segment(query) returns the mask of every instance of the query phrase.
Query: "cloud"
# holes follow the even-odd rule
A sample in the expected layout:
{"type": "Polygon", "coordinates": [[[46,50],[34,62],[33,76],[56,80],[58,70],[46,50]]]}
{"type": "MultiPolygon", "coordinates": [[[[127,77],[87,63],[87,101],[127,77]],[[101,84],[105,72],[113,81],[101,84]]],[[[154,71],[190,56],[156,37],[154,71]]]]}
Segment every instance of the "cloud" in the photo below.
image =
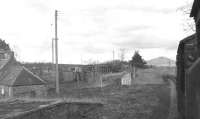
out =
{"type": "Polygon", "coordinates": [[[131,25],[133,26],[129,26],[121,27],[114,30],[116,30],[121,33],[129,33],[135,31],[143,30],[152,29],[153,27],[152,26],[144,25],[131,25]]]}
{"type": "Polygon", "coordinates": [[[156,8],[153,6],[140,6],[132,5],[128,5],[126,6],[118,6],[113,9],[117,9],[126,10],[132,11],[136,11],[147,12],[160,13],[167,14],[175,12],[177,9],[175,8],[156,8]]]}
{"type": "Polygon", "coordinates": [[[141,49],[158,48],[171,49],[175,49],[177,48],[177,44],[176,41],[168,41],[167,39],[163,39],[156,36],[150,35],[138,34],[136,35],[131,35],[133,36],[128,35],[125,39],[125,37],[122,38],[124,39],[119,42],[114,42],[113,44],[117,46],[117,47],[121,47],[129,49],[141,49]]]}
{"type": "MultiPolygon", "coordinates": [[[[185,34],[184,35],[181,31],[179,15],[175,14],[176,8],[184,1],[180,0],[153,0],[149,1],[145,0],[81,0],[19,0],[17,1],[8,0],[0,2],[0,12],[2,15],[0,25],[0,31],[3,39],[8,40],[12,46],[16,45],[21,59],[27,61],[51,61],[51,50],[50,46],[52,37],[54,37],[54,27],[50,25],[54,22],[54,9],[57,9],[65,14],[60,14],[58,20],[59,52],[60,59],[65,63],[73,62],[75,63],[79,62],[80,56],[85,54],[85,59],[96,57],[97,54],[102,61],[112,58],[112,50],[120,48],[138,48],[147,49],[156,48],[175,49],[179,40],[183,38],[185,34]]],[[[164,55],[162,52],[160,55],[164,55]]]]}
{"type": "Polygon", "coordinates": [[[48,12],[49,12],[50,8],[50,6],[47,6],[49,5],[45,3],[49,2],[51,1],[45,0],[25,0],[27,1],[23,1],[28,5],[26,6],[32,9],[34,9],[41,13],[45,13],[44,14],[48,12]]]}
{"type": "Polygon", "coordinates": [[[106,52],[107,50],[103,48],[97,47],[96,47],[93,45],[88,45],[82,48],[84,51],[84,52],[92,54],[102,54],[106,52]]]}

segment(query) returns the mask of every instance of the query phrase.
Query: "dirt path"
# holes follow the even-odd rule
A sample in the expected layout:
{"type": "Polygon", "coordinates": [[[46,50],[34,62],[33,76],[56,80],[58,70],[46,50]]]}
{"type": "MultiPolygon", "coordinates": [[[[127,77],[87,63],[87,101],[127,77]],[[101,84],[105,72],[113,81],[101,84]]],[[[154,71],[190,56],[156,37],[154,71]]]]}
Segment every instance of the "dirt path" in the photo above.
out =
{"type": "Polygon", "coordinates": [[[169,79],[170,91],[170,106],[169,111],[170,109],[169,114],[169,115],[167,119],[176,119],[177,114],[176,116],[177,113],[176,106],[177,106],[176,103],[176,87],[174,82],[173,81],[169,79]]]}
{"type": "Polygon", "coordinates": [[[135,84],[145,84],[143,85],[150,84],[163,84],[165,83],[162,78],[160,74],[155,71],[151,69],[146,69],[142,70],[138,70],[136,74],[136,79],[133,79],[132,83],[135,84]]]}
{"type": "Polygon", "coordinates": [[[152,115],[150,119],[167,119],[169,114],[170,100],[170,90],[168,85],[167,84],[163,84],[163,86],[159,89],[154,92],[159,101],[158,100],[158,104],[153,110],[152,115]]]}

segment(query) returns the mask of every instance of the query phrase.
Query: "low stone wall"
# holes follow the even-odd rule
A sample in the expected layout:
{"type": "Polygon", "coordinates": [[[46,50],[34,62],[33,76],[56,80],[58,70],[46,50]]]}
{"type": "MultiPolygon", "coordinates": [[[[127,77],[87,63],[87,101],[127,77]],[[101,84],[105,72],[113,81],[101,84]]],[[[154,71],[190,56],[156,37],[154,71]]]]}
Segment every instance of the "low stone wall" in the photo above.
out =
{"type": "Polygon", "coordinates": [[[59,103],[48,106],[42,107],[38,109],[27,112],[22,113],[15,116],[11,116],[3,119],[102,119],[101,108],[102,110],[103,104],[99,103],[85,103],[77,102],[69,103],[65,102],[61,102],[59,103]]]}

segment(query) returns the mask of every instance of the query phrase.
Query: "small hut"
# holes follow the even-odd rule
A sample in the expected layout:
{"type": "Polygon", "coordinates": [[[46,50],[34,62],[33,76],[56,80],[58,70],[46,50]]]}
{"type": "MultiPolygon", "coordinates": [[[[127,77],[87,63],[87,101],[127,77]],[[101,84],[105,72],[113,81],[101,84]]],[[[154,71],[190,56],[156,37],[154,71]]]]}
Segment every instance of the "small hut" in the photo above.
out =
{"type": "MultiPolygon", "coordinates": [[[[34,74],[29,70],[16,61],[14,57],[14,53],[5,51],[4,53],[6,57],[1,57],[0,62],[0,96],[3,97],[14,97],[12,96],[19,97],[27,97],[45,96],[46,94],[46,82],[39,77],[34,74]]],[[[2,55],[2,52],[1,53],[2,55]]]]}

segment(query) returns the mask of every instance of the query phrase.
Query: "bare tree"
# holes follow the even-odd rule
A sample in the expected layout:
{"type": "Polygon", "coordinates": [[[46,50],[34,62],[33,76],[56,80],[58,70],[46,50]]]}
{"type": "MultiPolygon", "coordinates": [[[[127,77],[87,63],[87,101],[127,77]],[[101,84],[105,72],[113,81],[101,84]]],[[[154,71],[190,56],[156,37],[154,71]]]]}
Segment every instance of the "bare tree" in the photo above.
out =
{"type": "Polygon", "coordinates": [[[120,61],[124,61],[125,57],[126,50],[124,49],[126,48],[120,48],[119,51],[119,57],[120,61]]]}
{"type": "Polygon", "coordinates": [[[190,16],[190,12],[192,7],[192,2],[186,2],[185,5],[184,5],[176,10],[179,11],[183,16],[183,20],[184,20],[183,25],[183,29],[186,33],[187,32],[195,31],[195,24],[193,19],[188,16],[190,16]]]}
{"type": "Polygon", "coordinates": [[[14,55],[16,59],[20,61],[21,59],[20,54],[19,56],[20,52],[20,48],[16,45],[13,45],[12,50],[14,51],[14,55]]]}

